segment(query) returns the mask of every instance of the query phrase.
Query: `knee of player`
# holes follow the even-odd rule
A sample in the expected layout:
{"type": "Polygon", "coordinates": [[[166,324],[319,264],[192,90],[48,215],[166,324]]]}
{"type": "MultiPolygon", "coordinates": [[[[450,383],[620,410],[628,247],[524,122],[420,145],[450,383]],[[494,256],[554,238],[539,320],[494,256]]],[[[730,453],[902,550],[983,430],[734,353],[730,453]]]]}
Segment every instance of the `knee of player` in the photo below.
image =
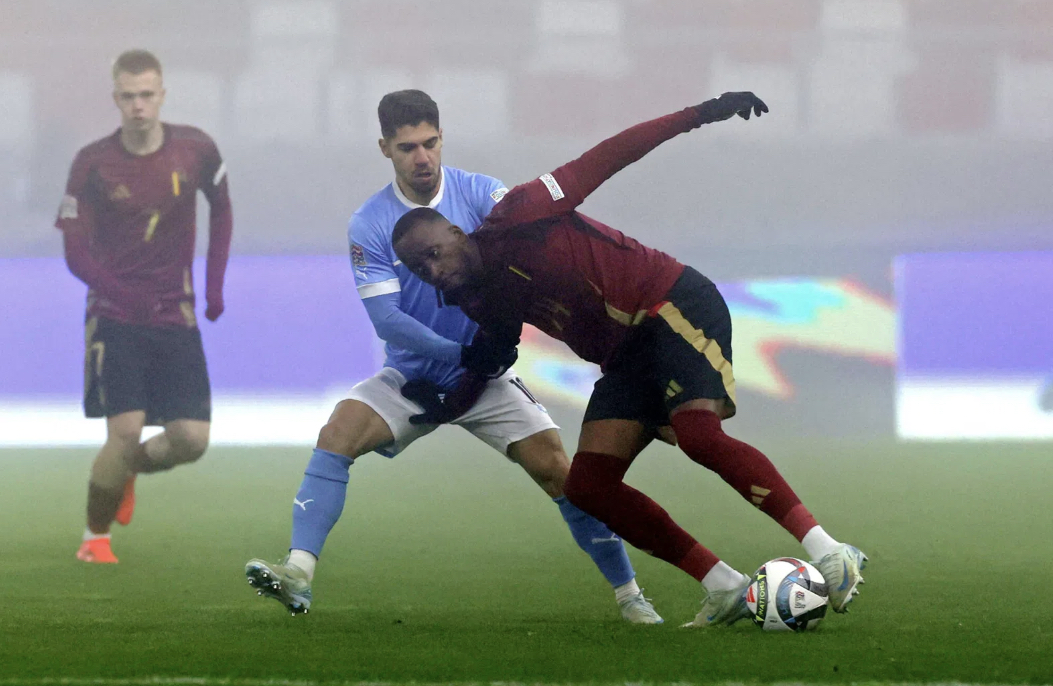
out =
{"type": "Polygon", "coordinates": [[[344,422],[330,420],[319,432],[317,444],[318,448],[341,455],[352,457],[357,457],[364,452],[361,437],[361,432],[344,422]]]}
{"type": "Polygon", "coordinates": [[[210,435],[209,426],[206,422],[203,426],[183,429],[169,433],[169,440],[173,451],[176,455],[179,463],[194,462],[201,458],[208,448],[210,435]]]}
{"type": "Polygon", "coordinates": [[[540,475],[564,479],[569,471],[570,463],[557,433],[552,429],[552,436],[544,435],[551,432],[546,431],[510,445],[508,451],[508,456],[514,461],[520,464],[533,473],[540,475]]]}

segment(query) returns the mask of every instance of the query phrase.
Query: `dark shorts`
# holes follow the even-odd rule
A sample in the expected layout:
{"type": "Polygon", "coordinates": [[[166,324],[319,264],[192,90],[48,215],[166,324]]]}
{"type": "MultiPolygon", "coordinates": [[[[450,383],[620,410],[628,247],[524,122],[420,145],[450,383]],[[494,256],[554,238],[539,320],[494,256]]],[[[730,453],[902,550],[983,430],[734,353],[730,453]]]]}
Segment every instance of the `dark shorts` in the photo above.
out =
{"type": "Polygon", "coordinates": [[[605,366],[604,374],[596,383],[584,417],[585,422],[607,419],[621,419],[638,421],[650,427],[668,425],[670,410],[688,401],[698,399],[725,399],[726,417],[735,415],[735,384],[732,369],[732,327],[730,314],[723,297],[710,280],[692,268],[687,267],[666,296],[666,301],[653,308],[645,321],[633,329],[605,366]]]}
{"type": "Polygon", "coordinates": [[[211,395],[206,363],[199,330],[195,328],[164,328],[127,324],[95,316],[86,322],[85,385],[84,405],[86,417],[110,417],[132,411],[146,411],[146,425],[163,425],[173,420],[186,419],[211,421],[211,395]]]}

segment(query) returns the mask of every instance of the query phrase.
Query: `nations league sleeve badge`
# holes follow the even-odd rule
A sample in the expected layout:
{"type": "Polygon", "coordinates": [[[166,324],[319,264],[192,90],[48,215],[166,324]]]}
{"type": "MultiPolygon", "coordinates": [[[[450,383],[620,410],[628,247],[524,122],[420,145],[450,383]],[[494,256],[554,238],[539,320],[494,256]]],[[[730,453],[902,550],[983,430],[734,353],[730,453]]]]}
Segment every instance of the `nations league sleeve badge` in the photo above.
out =
{"type": "Polygon", "coordinates": [[[367,262],[364,250],[362,246],[356,243],[352,243],[350,249],[350,253],[353,269],[360,271],[363,271],[367,265],[367,262]]]}

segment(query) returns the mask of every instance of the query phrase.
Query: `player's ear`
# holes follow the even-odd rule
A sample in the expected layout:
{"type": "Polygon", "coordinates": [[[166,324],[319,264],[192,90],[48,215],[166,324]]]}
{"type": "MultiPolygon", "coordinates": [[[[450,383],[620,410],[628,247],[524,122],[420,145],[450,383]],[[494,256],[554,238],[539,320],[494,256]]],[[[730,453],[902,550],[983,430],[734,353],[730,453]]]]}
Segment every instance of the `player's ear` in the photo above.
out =
{"type": "Polygon", "coordinates": [[[386,158],[391,159],[392,157],[390,147],[386,138],[379,138],[378,141],[378,145],[382,153],[386,158]]]}

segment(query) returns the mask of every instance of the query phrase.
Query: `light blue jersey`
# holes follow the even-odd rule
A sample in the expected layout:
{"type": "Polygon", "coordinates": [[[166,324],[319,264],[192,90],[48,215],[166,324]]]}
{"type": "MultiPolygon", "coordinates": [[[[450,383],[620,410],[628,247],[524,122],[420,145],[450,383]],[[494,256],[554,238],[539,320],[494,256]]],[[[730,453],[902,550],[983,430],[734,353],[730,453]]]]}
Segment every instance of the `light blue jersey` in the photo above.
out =
{"type": "MultiPolygon", "coordinates": [[[[407,198],[395,183],[391,183],[366,201],[352,216],[348,229],[352,266],[358,292],[369,309],[368,299],[399,293],[398,309],[440,336],[461,345],[469,344],[478,326],[456,306],[439,307],[437,291],[412,274],[396,257],[391,240],[394,224],[409,210],[421,207],[407,198]]],[[[439,190],[429,205],[467,233],[474,232],[507,190],[501,182],[491,177],[443,166],[439,190]]],[[[455,384],[461,373],[460,365],[450,360],[437,359],[386,342],[386,366],[396,369],[408,379],[424,378],[447,388],[455,384]]]]}

